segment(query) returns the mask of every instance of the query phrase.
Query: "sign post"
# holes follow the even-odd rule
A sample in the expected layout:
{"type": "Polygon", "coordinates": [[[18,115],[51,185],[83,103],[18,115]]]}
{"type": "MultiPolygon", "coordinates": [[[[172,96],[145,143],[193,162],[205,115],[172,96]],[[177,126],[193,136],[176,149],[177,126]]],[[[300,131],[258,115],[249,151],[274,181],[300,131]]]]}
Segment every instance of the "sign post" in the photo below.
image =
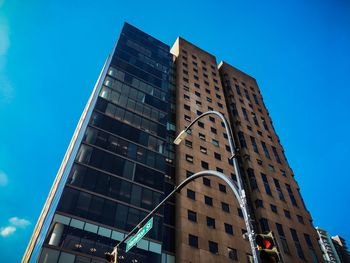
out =
{"type": "Polygon", "coordinates": [[[149,231],[153,226],[153,216],[139,231],[126,242],[126,252],[127,252],[141,240],[149,231]]]}

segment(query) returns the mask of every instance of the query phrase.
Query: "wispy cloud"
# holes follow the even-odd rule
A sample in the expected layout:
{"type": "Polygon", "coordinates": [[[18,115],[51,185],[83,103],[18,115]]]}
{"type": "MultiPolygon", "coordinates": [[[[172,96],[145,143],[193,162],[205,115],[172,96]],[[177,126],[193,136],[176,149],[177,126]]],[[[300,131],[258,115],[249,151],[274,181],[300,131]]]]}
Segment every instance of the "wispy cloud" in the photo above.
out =
{"type": "Polygon", "coordinates": [[[8,182],[8,178],[6,174],[4,173],[6,172],[0,171],[0,186],[6,186],[8,182]]]}
{"type": "Polygon", "coordinates": [[[30,225],[30,221],[26,220],[27,219],[22,219],[17,217],[13,217],[9,219],[9,222],[14,226],[22,227],[26,227],[26,226],[30,225]]]}
{"type": "Polygon", "coordinates": [[[16,228],[12,226],[6,226],[8,227],[0,228],[0,235],[3,237],[7,237],[14,233],[16,230],[16,228]]]}
{"type": "Polygon", "coordinates": [[[11,217],[9,220],[10,225],[3,227],[0,228],[0,236],[5,237],[7,237],[13,234],[18,228],[22,228],[23,229],[30,225],[30,221],[28,221],[28,220],[16,217],[11,217]]]}

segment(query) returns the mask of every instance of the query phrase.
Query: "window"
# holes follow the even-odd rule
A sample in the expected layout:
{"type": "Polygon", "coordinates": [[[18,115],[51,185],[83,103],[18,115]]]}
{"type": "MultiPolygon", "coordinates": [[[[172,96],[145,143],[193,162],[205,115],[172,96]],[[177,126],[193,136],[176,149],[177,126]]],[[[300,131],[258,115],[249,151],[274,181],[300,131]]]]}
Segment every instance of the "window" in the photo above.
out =
{"type": "Polygon", "coordinates": [[[213,206],[213,199],[211,197],[205,196],[204,197],[205,204],[210,205],[208,206],[213,206]]]}
{"type": "Polygon", "coordinates": [[[216,94],[216,98],[221,99],[221,96],[218,94],[216,94]]]}
{"type": "Polygon", "coordinates": [[[217,104],[219,108],[223,108],[223,104],[219,103],[217,103],[217,104]]]}
{"type": "Polygon", "coordinates": [[[188,210],[188,220],[195,222],[197,222],[197,213],[191,210],[188,210]]]}
{"type": "Polygon", "coordinates": [[[199,121],[198,122],[197,121],[198,125],[200,128],[204,128],[204,123],[199,121]]]}
{"type": "Polygon", "coordinates": [[[194,83],[195,88],[200,88],[200,85],[198,83],[194,83]]]}
{"type": "Polygon", "coordinates": [[[197,114],[198,116],[203,114],[201,111],[197,110],[197,114]]]}
{"type": "Polygon", "coordinates": [[[290,199],[293,205],[294,206],[298,207],[295,197],[293,193],[290,185],[289,184],[285,184],[289,195],[290,197],[290,199]]]}
{"type": "Polygon", "coordinates": [[[185,140],[185,145],[190,148],[192,148],[192,142],[188,140],[185,140]]]}
{"type": "Polygon", "coordinates": [[[193,156],[186,154],[186,161],[191,162],[189,163],[193,163],[193,156]]]}
{"type": "Polygon", "coordinates": [[[228,213],[230,212],[229,204],[225,203],[226,202],[221,202],[222,210],[228,213]]]}
{"type": "Polygon", "coordinates": [[[263,165],[263,164],[262,160],[258,159],[257,160],[257,164],[261,166],[263,165]]]}
{"type": "Polygon", "coordinates": [[[243,218],[243,213],[241,208],[237,208],[238,216],[242,218],[243,218]]]}
{"type": "Polygon", "coordinates": [[[188,95],[184,94],[184,99],[189,101],[190,99],[190,97],[188,95]]]}
{"type": "Polygon", "coordinates": [[[247,173],[251,189],[253,190],[258,189],[258,184],[257,186],[256,178],[254,172],[255,171],[251,168],[248,168],[247,171],[247,173]]]}
{"type": "Polygon", "coordinates": [[[261,199],[257,199],[256,198],[255,203],[256,208],[263,208],[264,206],[263,205],[263,201],[261,199]]]}
{"type": "Polygon", "coordinates": [[[284,195],[280,186],[280,184],[278,180],[274,178],[274,180],[273,178],[276,189],[277,194],[280,200],[285,201],[284,195]]]}
{"type": "Polygon", "coordinates": [[[294,241],[294,242],[298,255],[301,259],[305,259],[304,253],[300,244],[300,241],[299,241],[297,233],[295,229],[290,228],[290,230],[292,237],[294,241]]]}
{"type": "Polygon", "coordinates": [[[195,91],[195,95],[199,97],[202,95],[198,92],[196,91],[195,91]]]}
{"type": "Polygon", "coordinates": [[[277,207],[275,205],[271,204],[270,203],[271,210],[272,212],[277,213],[277,207]]]}
{"type": "Polygon", "coordinates": [[[258,148],[256,142],[255,138],[251,136],[250,137],[254,152],[259,154],[258,148]]]}
{"type": "Polygon", "coordinates": [[[303,217],[301,215],[297,215],[298,222],[302,224],[305,224],[304,221],[303,217]]]}
{"type": "Polygon", "coordinates": [[[207,96],[207,101],[211,103],[212,101],[212,99],[208,97],[207,96]]]}
{"type": "Polygon", "coordinates": [[[189,122],[191,122],[191,117],[187,115],[184,115],[184,119],[189,122]]]}
{"type": "Polygon", "coordinates": [[[214,151],[214,155],[215,159],[220,160],[221,160],[221,155],[215,152],[214,151]]]}
{"type": "Polygon", "coordinates": [[[201,161],[201,167],[204,169],[208,170],[209,168],[209,164],[207,162],[203,161],[201,161]]]}
{"type": "Polygon", "coordinates": [[[207,222],[207,226],[210,228],[215,229],[215,219],[210,217],[206,217],[207,222]]]}
{"type": "Polygon", "coordinates": [[[209,120],[214,123],[215,123],[215,118],[211,116],[209,116],[209,120]]]}
{"type": "Polygon", "coordinates": [[[224,173],[224,170],[222,168],[218,167],[216,167],[216,171],[221,172],[219,173],[224,173]]]}
{"type": "Polygon", "coordinates": [[[201,153],[206,154],[207,154],[207,148],[206,148],[202,146],[200,146],[200,149],[201,153]]]}
{"type": "Polygon", "coordinates": [[[226,193],[226,186],[222,184],[219,183],[219,190],[224,193],[226,193]]]}
{"type": "Polygon", "coordinates": [[[272,145],[272,150],[275,158],[278,163],[282,163],[281,162],[280,158],[277,152],[277,149],[273,146],[272,145]]]}
{"type": "Polygon", "coordinates": [[[194,173],[190,171],[186,170],[186,176],[187,178],[193,175],[194,173]]]}
{"type": "Polygon", "coordinates": [[[266,158],[271,159],[269,152],[265,143],[266,142],[261,141],[261,144],[266,158]]]}
{"type": "Polygon", "coordinates": [[[211,182],[210,179],[209,179],[205,177],[203,177],[203,184],[206,186],[210,187],[211,186],[211,182]]]}
{"type": "Polygon", "coordinates": [[[211,241],[207,242],[209,243],[209,251],[214,254],[218,254],[218,243],[211,241]]]}
{"type": "Polygon", "coordinates": [[[190,106],[185,104],[184,105],[184,109],[190,111],[190,106]]]}
{"type": "Polygon", "coordinates": [[[225,231],[227,234],[233,235],[233,228],[231,224],[224,223],[225,231]]]}
{"type": "Polygon", "coordinates": [[[257,120],[256,114],[254,112],[250,113],[252,114],[253,122],[254,120],[255,125],[259,127],[259,124],[257,120]]]}
{"type": "Polygon", "coordinates": [[[265,218],[261,218],[259,221],[262,233],[263,232],[269,232],[270,230],[268,222],[269,221],[265,218]]]}
{"type": "Polygon", "coordinates": [[[189,189],[187,189],[187,197],[193,200],[195,200],[195,192],[189,189]]]}
{"type": "Polygon", "coordinates": [[[212,139],[212,144],[217,147],[219,147],[219,141],[218,141],[214,139],[212,139]]]}
{"type": "Polygon", "coordinates": [[[291,215],[289,210],[284,210],[285,217],[291,219],[291,215]]]}
{"type": "Polygon", "coordinates": [[[189,246],[196,248],[198,248],[198,237],[194,235],[189,234],[188,237],[189,246]]]}
{"type": "Polygon", "coordinates": [[[238,259],[237,250],[233,248],[228,247],[227,250],[228,254],[228,258],[232,260],[233,261],[238,261],[238,259]]]}
{"type": "Polygon", "coordinates": [[[278,223],[276,223],[277,232],[281,241],[283,251],[287,254],[290,254],[290,252],[286,238],[284,232],[282,225],[278,223]]]}
{"type": "Polygon", "coordinates": [[[253,94],[253,97],[256,105],[259,105],[259,102],[257,97],[256,94],[253,94]]]}
{"type": "Polygon", "coordinates": [[[201,106],[202,106],[202,103],[200,101],[196,101],[196,105],[201,106]]]}
{"type": "Polygon", "coordinates": [[[188,78],[183,77],[183,81],[187,83],[189,82],[188,78]]]}
{"type": "Polygon", "coordinates": [[[239,141],[241,148],[246,148],[247,146],[244,136],[243,132],[239,131],[238,134],[239,141]]]}
{"type": "Polygon", "coordinates": [[[249,121],[248,115],[246,109],[242,107],[242,112],[245,120],[248,121],[249,121]]]}
{"type": "Polygon", "coordinates": [[[270,189],[269,183],[267,177],[264,173],[261,173],[261,176],[264,184],[265,190],[268,195],[272,196],[271,187],[270,189]]]}
{"type": "Polygon", "coordinates": [[[215,134],[217,134],[217,129],[216,129],[213,127],[211,127],[211,132],[215,134]]]}
{"type": "Polygon", "coordinates": [[[200,139],[205,141],[206,139],[204,134],[200,133],[199,132],[199,137],[200,139]]]}

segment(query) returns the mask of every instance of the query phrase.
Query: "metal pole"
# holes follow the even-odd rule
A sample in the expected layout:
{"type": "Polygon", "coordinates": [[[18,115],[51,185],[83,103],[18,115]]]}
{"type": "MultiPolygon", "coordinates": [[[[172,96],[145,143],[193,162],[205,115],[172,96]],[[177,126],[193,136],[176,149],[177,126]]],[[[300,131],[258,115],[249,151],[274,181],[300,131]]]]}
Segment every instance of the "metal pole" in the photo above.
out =
{"type": "Polygon", "coordinates": [[[183,181],[177,186],[173,189],[174,190],[158,204],[145,218],[133,229],[113,248],[113,252],[118,250],[118,247],[128,239],[139,229],[141,228],[144,223],[160,209],[163,204],[177,192],[180,192],[187,184],[196,179],[200,177],[209,176],[214,176],[219,178],[223,180],[227,183],[234,193],[241,207],[242,207],[242,201],[239,194],[239,190],[238,187],[234,181],[230,178],[219,172],[211,170],[205,170],[207,171],[202,171],[194,174],[183,181]]]}
{"type": "Polygon", "coordinates": [[[179,134],[181,138],[177,137],[175,140],[179,138],[181,140],[178,140],[177,144],[185,137],[180,135],[186,135],[188,130],[200,119],[207,115],[213,114],[219,117],[223,121],[228,137],[229,144],[231,153],[231,157],[230,158],[233,162],[234,170],[237,177],[238,188],[240,203],[242,209],[243,215],[247,230],[248,238],[250,243],[253,259],[255,263],[260,263],[257,254],[257,246],[255,240],[255,234],[251,222],[250,214],[248,208],[246,196],[245,191],[242,185],[242,179],[236,154],[236,146],[231,128],[228,124],[223,114],[219,112],[215,111],[207,111],[196,118],[192,121],[188,127],[179,134]]]}

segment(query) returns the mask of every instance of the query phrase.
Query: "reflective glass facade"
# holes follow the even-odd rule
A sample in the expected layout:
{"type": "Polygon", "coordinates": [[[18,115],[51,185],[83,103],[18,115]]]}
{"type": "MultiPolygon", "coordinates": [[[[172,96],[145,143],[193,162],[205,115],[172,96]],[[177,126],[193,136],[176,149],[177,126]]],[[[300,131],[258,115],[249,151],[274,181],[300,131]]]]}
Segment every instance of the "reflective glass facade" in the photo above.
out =
{"type": "MultiPolygon", "coordinates": [[[[82,131],[83,137],[76,153],[56,209],[44,240],[38,262],[104,262],[104,254],[111,251],[116,244],[145,217],[147,213],[155,207],[173,187],[172,181],[174,170],[173,164],[174,152],[169,142],[174,136],[171,108],[173,95],[170,79],[172,72],[172,58],[168,46],[128,24],[125,23],[105,73],[102,77],[96,100],[86,128],[82,131]]],[[[127,254],[120,253],[119,257],[125,262],[174,262],[174,235],[174,202],[169,202],[155,215],[153,227],[143,240],[127,254]]],[[[125,250],[125,243],[121,248],[125,250]]]]}

